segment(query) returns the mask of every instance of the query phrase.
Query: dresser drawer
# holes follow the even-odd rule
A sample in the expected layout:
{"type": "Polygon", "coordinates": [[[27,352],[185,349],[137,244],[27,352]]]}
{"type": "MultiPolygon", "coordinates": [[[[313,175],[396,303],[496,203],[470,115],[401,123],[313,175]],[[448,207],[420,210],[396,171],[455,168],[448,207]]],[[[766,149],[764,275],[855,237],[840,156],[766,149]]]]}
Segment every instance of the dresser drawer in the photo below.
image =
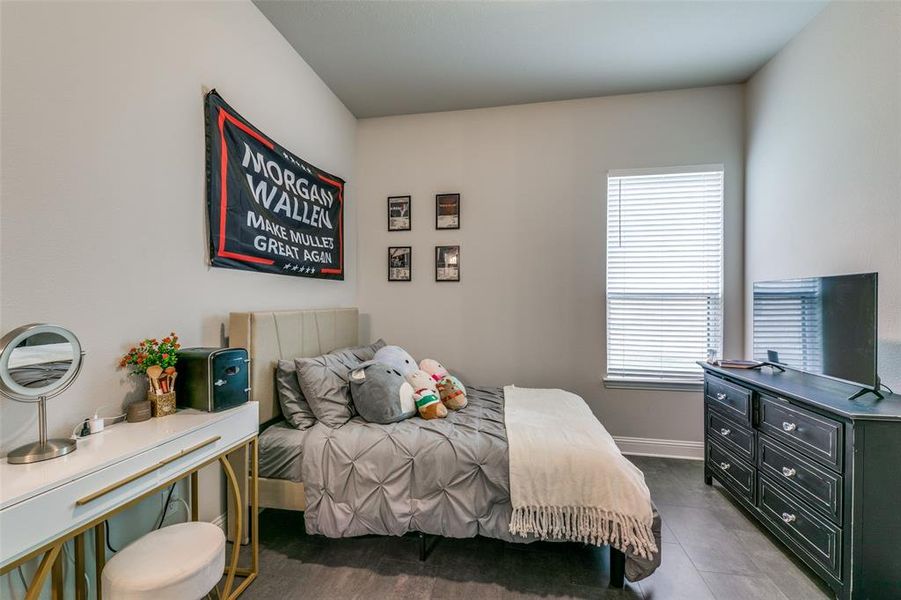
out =
{"type": "Polygon", "coordinates": [[[811,457],[834,469],[841,471],[842,465],[842,454],[843,430],[841,422],[817,414],[777,398],[763,395],[760,401],[760,430],[775,437],[811,457]]]}
{"type": "Polygon", "coordinates": [[[705,381],[705,401],[709,404],[742,423],[747,425],[751,425],[751,390],[732,384],[713,376],[706,376],[705,381]]]}
{"type": "Polygon", "coordinates": [[[735,456],[714,443],[708,442],[705,451],[708,468],[716,478],[738,495],[752,504],[754,503],[755,479],[755,469],[735,456]]]}
{"type": "Polygon", "coordinates": [[[841,575],[841,539],[842,531],[838,527],[803,507],[780,485],[772,482],[763,476],[759,476],[759,509],[766,519],[804,550],[810,557],[840,579],[841,575]]]}
{"type": "Polygon", "coordinates": [[[740,457],[752,463],[755,461],[756,453],[755,432],[722,416],[717,412],[708,410],[706,414],[708,439],[714,440],[727,449],[734,452],[740,457]]]}
{"type": "Polygon", "coordinates": [[[787,488],[807,502],[814,508],[819,510],[837,524],[842,525],[842,477],[820,467],[802,457],[796,452],[770,439],[764,435],[760,435],[758,445],[758,467],[762,472],[779,481],[787,488]]]}

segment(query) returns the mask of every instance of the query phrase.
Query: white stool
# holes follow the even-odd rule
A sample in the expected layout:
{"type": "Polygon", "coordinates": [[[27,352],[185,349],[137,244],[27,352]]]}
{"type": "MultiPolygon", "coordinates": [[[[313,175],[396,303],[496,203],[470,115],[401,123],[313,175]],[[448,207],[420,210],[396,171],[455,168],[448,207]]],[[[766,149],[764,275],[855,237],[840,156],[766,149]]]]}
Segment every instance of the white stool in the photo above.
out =
{"type": "Polygon", "coordinates": [[[124,548],[109,560],[102,572],[102,592],[104,600],[197,600],[207,595],[219,582],[224,572],[226,539],[221,529],[211,523],[199,522],[188,522],[165,527],[147,534],[124,548]]]}

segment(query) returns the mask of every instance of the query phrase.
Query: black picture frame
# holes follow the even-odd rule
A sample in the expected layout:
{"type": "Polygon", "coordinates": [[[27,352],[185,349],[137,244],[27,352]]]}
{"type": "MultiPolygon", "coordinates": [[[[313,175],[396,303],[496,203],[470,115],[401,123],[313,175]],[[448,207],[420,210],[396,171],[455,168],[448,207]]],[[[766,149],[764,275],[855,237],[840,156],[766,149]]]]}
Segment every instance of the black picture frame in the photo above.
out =
{"type": "Polygon", "coordinates": [[[412,207],[411,196],[389,196],[387,199],[387,215],[388,231],[410,231],[412,227],[412,207]],[[402,212],[404,205],[406,208],[405,214],[396,214],[398,207],[402,212]],[[392,209],[395,209],[395,214],[392,213],[392,209]]]}
{"type": "Polygon", "coordinates": [[[461,194],[457,193],[446,193],[442,194],[436,194],[435,201],[435,225],[437,230],[451,230],[460,229],[461,221],[461,194]]]}
{"type": "Polygon", "coordinates": [[[394,246],[388,248],[388,254],[387,258],[388,266],[388,282],[407,282],[412,281],[412,246],[394,246]],[[393,259],[402,257],[406,256],[405,262],[395,263],[393,259]]]}
{"type": "Polygon", "coordinates": [[[460,255],[460,245],[439,245],[435,247],[435,282],[460,282],[460,277],[461,264],[460,255]],[[455,256],[455,260],[450,259],[455,256]]]}

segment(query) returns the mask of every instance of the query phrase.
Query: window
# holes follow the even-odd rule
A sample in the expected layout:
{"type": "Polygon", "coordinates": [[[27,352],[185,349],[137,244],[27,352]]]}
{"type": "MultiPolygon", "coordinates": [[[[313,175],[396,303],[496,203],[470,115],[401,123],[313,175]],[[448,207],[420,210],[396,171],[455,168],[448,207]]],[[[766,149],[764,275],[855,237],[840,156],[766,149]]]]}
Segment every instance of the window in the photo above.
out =
{"type": "Polygon", "coordinates": [[[695,361],[706,359],[711,348],[720,357],[722,349],[723,198],[723,167],[719,165],[668,169],[613,171],[608,174],[607,213],[607,385],[662,385],[696,384],[702,380],[702,371],[695,361]]]}

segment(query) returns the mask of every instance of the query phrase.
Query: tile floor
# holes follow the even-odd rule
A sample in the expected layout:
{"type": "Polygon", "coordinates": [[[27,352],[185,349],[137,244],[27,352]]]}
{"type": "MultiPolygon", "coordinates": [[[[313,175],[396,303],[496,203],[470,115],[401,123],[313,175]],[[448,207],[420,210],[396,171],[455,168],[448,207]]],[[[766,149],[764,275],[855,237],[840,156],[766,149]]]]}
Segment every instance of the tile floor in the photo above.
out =
{"type": "Polygon", "coordinates": [[[302,514],[268,509],[261,514],[261,574],[241,599],[451,599],[548,599],[743,600],[822,600],[830,597],[828,591],[808,570],[789,556],[776,540],[747,517],[719,488],[703,485],[702,462],[659,458],[629,457],[644,471],[651,493],[663,519],[663,564],[651,577],[620,589],[609,588],[608,550],[561,543],[511,544],[485,538],[460,540],[438,539],[426,563],[419,562],[417,537],[391,538],[373,537],[337,540],[305,535],[302,514]]]}

